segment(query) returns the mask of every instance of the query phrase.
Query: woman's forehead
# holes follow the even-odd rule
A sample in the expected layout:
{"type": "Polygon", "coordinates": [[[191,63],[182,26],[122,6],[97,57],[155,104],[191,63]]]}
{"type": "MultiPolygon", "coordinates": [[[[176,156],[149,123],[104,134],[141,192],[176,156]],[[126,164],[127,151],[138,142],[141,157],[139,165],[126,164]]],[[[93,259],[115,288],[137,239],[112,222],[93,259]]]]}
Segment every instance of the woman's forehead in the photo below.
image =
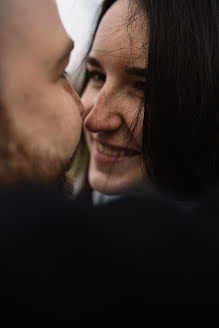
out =
{"type": "Polygon", "coordinates": [[[133,20],[133,12],[129,4],[129,0],[118,0],[111,6],[102,19],[96,33],[91,51],[91,54],[98,58],[106,56],[106,60],[110,59],[116,61],[135,61],[135,60],[139,61],[143,54],[144,59],[148,47],[148,43],[147,22],[140,13],[136,13],[136,18],[133,20]]]}
{"type": "Polygon", "coordinates": [[[133,4],[131,5],[129,0],[117,0],[107,11],[101,20],[97,32],[96,37],[102,38],[109,37],[113,38],[117,35],[125,37],[127,36],[134,39],[141,38],[145,39],[146,35],[145,30],[147,31],[147,21],[143,12],[135,7],[133,4]]]}

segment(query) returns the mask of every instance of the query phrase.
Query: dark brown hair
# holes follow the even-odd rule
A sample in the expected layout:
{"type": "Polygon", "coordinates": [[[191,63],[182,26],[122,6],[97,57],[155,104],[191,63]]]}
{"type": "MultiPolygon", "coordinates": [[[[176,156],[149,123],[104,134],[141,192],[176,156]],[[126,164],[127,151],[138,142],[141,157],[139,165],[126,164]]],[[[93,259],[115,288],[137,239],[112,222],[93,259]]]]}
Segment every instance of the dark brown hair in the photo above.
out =
{"type": "MultiPolygon", "coordinates": [[[[219,103],[218,72],[219,65],[217,15],[217,1],[213,0],[136,0],[130,1],[136,5],[134,14],[138,14],[139,10],[144,13],[149,25],[149,49],[147,73],[147,81],[144,94],[144,114],[142,151],[146,168],[152,182],[158,189],[174,194],[174,196],[182,199],[195,198],[199,197],[216,183],[218,179],[218,163],[217,116],[219,103]]],[[[116,0],[105,0],[102,9],[96,30],[104,14],[116,0]]],[[[85,76],[84,88],[89,77],[85,76]]]]}

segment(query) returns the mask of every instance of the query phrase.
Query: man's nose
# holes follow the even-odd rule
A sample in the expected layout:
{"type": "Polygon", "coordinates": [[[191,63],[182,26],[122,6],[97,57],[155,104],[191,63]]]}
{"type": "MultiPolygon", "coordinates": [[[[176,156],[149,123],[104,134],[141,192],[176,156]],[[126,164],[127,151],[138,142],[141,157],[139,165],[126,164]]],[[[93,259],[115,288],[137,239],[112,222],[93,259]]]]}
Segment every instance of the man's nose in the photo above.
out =
{"type": "Polygon", "coordinates": [[[85,116],[84,123],[85,127],[92,132],[101,132],[112,131],[116,130],[120,127],[122,123],[122,119],[119,113],[119,105],[115,99],[115,95],[109,94],[103,89],[98,94],[91,102],[90,108],[86,108],[85,112],[85,116]]]}
{"type": "Polygon", "coordinates": [[[73,88],[72,89],[72,93],[74,100],[78,106],[81,116],[83,117],[85,110],[84,106],[83,105],[79,96],[73,88]]]}
{"type": "Polygon", "coordinates": [[[70,93],[79,109],[81,116],[83,116],[85,111],[84,107],[79,96],[73,88],[68,80],[66,79],[65,83],[65,87],[68,92],[70,93]]]}

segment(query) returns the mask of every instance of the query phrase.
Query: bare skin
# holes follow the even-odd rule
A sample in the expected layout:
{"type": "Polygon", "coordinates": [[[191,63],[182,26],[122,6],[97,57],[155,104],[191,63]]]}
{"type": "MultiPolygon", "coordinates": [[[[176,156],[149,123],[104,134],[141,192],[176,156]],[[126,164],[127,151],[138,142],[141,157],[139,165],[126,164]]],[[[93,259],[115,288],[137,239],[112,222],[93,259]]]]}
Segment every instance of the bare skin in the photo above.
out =
{"type": "Polygon", "coordinates": [[[1,44],[0,75],[0,126],[1,130],[0,153],[0,184],[5,186],[19,183],[28,182],[49,185],[57,184],[65,179],[66,170],[70,167],[71,160],[79,140],[81,131],[81,114],[83,107],[79,98],[66,79],[64,72],[69,60],[70,53],[73,48],[73,43],[66,33],[59,18],[55,1],[51,0],[1,0],[0,40],[1,44]]]}

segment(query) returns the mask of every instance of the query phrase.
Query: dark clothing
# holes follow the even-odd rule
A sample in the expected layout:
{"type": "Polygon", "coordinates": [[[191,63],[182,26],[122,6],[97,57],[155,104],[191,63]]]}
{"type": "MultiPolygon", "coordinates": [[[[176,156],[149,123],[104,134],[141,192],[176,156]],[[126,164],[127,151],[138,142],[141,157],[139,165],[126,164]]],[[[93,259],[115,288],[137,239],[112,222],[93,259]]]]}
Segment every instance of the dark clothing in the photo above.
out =
{"type": "Polygon", "coordinates": [[[53,323],[59,321],[101,322],[101,320],[128,323],[134,320],[140,320],[147,315],[148,306],[167,304],[174,306],[181,304],[197,304],[201,305],[218,303],[219,281],[219,272],[218,268],[219,256],[219,193],[194,208],[185,211],[179,206],[166,200],[149,197],[127,197],[94,209],[86,200],[74,201],[66,200],[62,196],[41,190],[25,189],[0,192],[1,214],[0,226],[1,300],[1,317],[8,316],[8,320],[36,320],[53,323]]]}

